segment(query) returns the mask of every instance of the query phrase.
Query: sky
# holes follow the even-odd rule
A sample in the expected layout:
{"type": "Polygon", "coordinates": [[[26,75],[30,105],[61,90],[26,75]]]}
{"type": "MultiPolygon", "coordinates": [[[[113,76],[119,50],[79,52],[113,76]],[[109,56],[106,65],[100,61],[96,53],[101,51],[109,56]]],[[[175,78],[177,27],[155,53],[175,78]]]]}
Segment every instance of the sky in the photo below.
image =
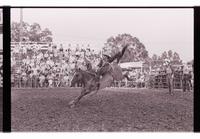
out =
{"type": "MultiPolygon", "coordinates": [[[[78,8],[74,9],[63,9],[65,8],[55,9],[44,8],[36,9],[27,8],[23,10],[23,21],[27,22],[31,24],[35,22],[39,23],[43,29],[48,28],[53,32],[53,38],[54,42],[59,43],[64,43],[64,45],[68,45],[70,43],[75,45],[77,44],[87,46],[88,43],[94,49],[101,50],[101,49],[108,38],[112,36],[116,36],[119,34],[126,33],[130,34],[134,37],[137,37],[145,46],[148,52],[150,57],[154,54],[160,55],[162,52],[170,50],[175,51],[178,53],[183,61],[189,61],[193,59],[193,14],[193,9],[177,9],[173,8],[169,9],[150,9],[146,8],[134,9],[85,9],[78,8]]],[[[11,21],[20,21],[20,10],[16,8],[11,10],[11,21]]]]}

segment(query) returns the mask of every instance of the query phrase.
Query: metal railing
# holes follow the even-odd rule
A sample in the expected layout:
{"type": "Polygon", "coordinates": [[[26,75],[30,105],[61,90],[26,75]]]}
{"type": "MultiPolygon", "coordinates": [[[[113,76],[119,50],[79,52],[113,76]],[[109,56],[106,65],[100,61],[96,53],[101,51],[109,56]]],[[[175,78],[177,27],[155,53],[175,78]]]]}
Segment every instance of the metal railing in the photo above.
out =
{"type": "MultiPolygon", "coordinates": [[[[12,88],[54,88],[65,87],[69,87],[70,85],[70,80],[66,81],[57,79],[51,80],[53,81],[45,80],[41,81],[37,78],[31,78],[24,80],[21,78],[14,78],[16,79],[12,80],[11,85],[12,88]]],[[[143,88],[148,87],[149,82],[144,82],[128,81],[114,81],[111,86],[112,87],[118,88],[122,87],[131,88],[143,88]]],[[[76,83],[75,87],[81,87],[81,85],[77,85],[76,83]]]]}
{"type": "MultiPolygon", "coordinates": [[[[51,80],[46,79],[42,81],[37,78],[29,78],[25,80],[22,79],[24,78],[15,78],[11,80],[11,87],[14,88],[53,88],[66,87],[70,87],[70,80],[68,79],[67,81],[62,79],[56,79],[56,78],[50,81],[51,80]]],[[[113,88],[134,88],[168,88],[168,84],[166,80],[163,81],[163,79],[158,80],[155,78],[144,81],[129,81],[125,80],[121,81],[114,81],[111,86],[113,88]]],[[[180,80],[175,80],[175,78],[173,83],[174,89],[182,89],[183,85],[182,81],[179,79],[180,80]]],[[[75,87],[81,87],[81,85],[77,85],[76,83],[75,87]]]]}
{"type": "Polygon", "coordinates": [[[70,82],[68,81],[62,81],[55,79],[57,80],[53,80],[51,81],[47,80],[41,81],[37,79],[34,79],[30,78],[26,80],[22,80],[21,78],[17,79],[14,79],[11,83],[11,87],[14,88],[49,88],[49,87],[53,88],[58,87],[56,88],[61,87],[68,87],[70,86],[70,82]]]}

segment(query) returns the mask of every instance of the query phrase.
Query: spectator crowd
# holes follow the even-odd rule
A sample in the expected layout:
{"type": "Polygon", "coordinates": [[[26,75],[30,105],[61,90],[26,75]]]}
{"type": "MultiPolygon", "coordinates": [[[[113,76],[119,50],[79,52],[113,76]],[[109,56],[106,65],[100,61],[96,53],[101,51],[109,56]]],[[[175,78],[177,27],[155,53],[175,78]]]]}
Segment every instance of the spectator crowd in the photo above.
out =
{"type": "Polygon", "coordinates": [[[48,46],[44,47],[40,46],[36,44],[30,45],[16,45],[12,48],[11,55],[11,73],[12,71],[11,78],[12,86],[15,87],[63,87],[68,86],[73,75],[75,68],[86,69],[86,63],[83,56],[92,63],[93,69],[95,69],[99,61],[99,53],[97,53],[93,50],[88,47],[84,49],[82,48],[76,47],[73,49],[74,47],[67,48],[63,48],[62,44],[58,46],[58,45],[49,44],[48,46]]]}
{"type": "MultiPolygon", "coordinates": [[[[92,63],[92,69],[96,70],[98,68],[98,64],[100,60],[101,53],[93,50],[89,47],[84,48],[84,47],[73,46],[69,46],[68,48],[62,46],[62,44],[58,45],[52,44],[41,45],[32,43],[34,44],[24,44],[26,45],[15,44],[11,49],[11,83],[12,87],[22,88],[26,88],[28,87],[32,88],[45,87],[65,87],[70,85],[70,80],[72,79],[74,72],[76,68],[80,68],[86,70],[86,59],[92,63]]],[[[156,68],[151,70],[137,69],[131,69],[123,71],[125,77],[122,82],[114,82],[113,86],[118,87],[124,86],[129,87],[137,87],[141,88],[145,87],[150,88],[148,87],[153,87],[152,83],[156,76],[166,73],[165,69],[161,66],[160,68],[156,68]]],[[[183,77],[179,77],[182,82],[187,82],[191,84],[190,82],[186,81],[186,77],[183,76],[184,72],[189,70],[184,70],[182,65],[181,67],[175,68],[176,75],[179,75],[183,77]]],[[[191,72],[185,73],[185,74],[189,75],[187,80],[192,80],[191,72]]]]}

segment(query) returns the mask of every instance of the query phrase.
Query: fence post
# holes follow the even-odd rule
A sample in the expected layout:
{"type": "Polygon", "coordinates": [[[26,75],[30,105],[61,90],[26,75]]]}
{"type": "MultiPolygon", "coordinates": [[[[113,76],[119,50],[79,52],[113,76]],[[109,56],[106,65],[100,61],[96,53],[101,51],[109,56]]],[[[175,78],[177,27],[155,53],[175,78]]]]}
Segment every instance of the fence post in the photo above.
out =
{"type": "Polygon", "coordinates": [[[22,88],[21,77],[19,79],[19,88],[22,88]]]}
{"type": "Polygon", "coordinates": [[[36,82],[37,78],[36,76],[33,82],[33,83],[36,89],[36,82]]]}

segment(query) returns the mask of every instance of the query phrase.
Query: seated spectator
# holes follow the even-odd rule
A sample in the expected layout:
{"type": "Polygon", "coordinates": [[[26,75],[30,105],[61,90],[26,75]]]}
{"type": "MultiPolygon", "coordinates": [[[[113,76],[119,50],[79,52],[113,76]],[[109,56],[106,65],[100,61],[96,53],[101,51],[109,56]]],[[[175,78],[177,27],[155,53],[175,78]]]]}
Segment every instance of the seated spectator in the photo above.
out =
{"type": "Polygon", "coordinates": [[[65,86],[69,86],[70,85],[69,82],[69,77],[67,73],[63,78],[63,81],[65,86]]]}
{"type": "Polygon", "coordinates": [[[51,73],[47,76],[48,82],[48,87],[53,88],[53,80],[54,78],[52,74],[51,73]]]}
{"type": "Polygon", "coordinates": [[[97,66],[99,55],[95,54],[94,50],[93,50],[89,48],[87,50],[78,48],[74,50],[70,49],[70,48],[65,50],[65,52],[61,45],[61,47],[60,51],[58,47],[52,47],[52,49],[45,50],[41,50],[39,45],[35,44],[31,44],[27,47],[25,46],[15,47],[15,48],[12,53],[11,51],[12,61],[12,65],[11,65],[14,70],[11,72],[21,75],[20,77],[14,76],[14,82],[18,81],[19,79],[19,86],[21,83],[24,87],[26,86],[35,87],[39,86],[43,87],[45,86],[54,84],[54,80],[58,80],[57,84],[63,80],[64,83],[69,85],[69,78],[73,75],[75,68],[79,67],[83,69],[84,70],[86,70],[86,66],[84,64],[84,53],[86,50],[86,55],[89,60],[93,63],[92,65],[92,69],[98,68],[97,67],[97,66]],[[58,75],[53,79],[53,83],[50,75],[54,73],[58,75]],[[16,66],[20,64],[19,68],[16,66]]]}

